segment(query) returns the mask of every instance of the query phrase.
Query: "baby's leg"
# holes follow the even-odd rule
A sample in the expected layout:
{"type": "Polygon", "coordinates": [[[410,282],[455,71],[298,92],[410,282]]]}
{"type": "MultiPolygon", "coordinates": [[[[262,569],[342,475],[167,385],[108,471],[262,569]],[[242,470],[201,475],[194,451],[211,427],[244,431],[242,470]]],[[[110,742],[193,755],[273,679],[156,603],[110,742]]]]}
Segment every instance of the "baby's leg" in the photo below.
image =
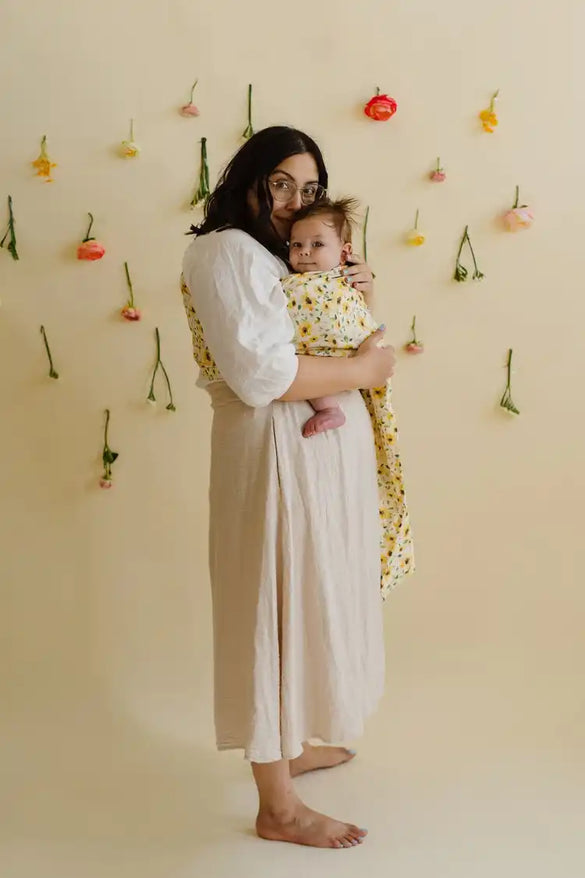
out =
{"type": "Polygon", "coordinates": [[[308,401],[316,413],[304,425],[302,433],[305,438],[308,438],[319,433],[342,426],[345,422],[346,418],[335,397],[323,397],[310,400],[308,401]]]}

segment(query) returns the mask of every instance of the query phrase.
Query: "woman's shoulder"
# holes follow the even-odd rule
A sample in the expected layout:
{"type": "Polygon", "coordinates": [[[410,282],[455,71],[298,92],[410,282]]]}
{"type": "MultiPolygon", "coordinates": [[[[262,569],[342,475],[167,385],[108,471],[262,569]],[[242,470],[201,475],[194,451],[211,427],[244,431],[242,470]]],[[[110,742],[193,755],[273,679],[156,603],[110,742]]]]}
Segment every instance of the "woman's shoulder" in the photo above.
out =
{"type": "Polygon", "coordinates": [[[223,259],[239,260],[246,261],[250,259],[265,261],[267,265],[275,267],[279,265],[279,260],[250,234],[238,228],[226,227],[206,234],[197,236],[190,244],[185,252],[184,266],[195,260],[200,265],[202,260],[211,264],[223,259]]]}

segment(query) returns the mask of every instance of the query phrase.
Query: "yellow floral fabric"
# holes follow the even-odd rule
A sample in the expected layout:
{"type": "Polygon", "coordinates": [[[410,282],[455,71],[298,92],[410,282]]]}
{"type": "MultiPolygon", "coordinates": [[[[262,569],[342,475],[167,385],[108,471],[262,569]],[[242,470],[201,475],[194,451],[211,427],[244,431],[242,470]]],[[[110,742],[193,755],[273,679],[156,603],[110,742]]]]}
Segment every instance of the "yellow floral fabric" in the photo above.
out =
{"type": "MultiPolygon", "coordinates": [[[[288,302],[289,312],[295,327],[294,343],[299,354],[326,356],[348,356],[378,327],[360,294],[336,271],[288,275],[281,283],[288,302]]],[[[397,430],[395,417],[391,404],[391,388],[389,384],[381,388],[361,391],[372,422],[377,456],[381,524],[381,590],[384,598],[402,577],[414,569],[413,544],[403,482],[401,461],[397,448],[397,430]]],[[[210,381],[223,380],[206,343],[202,327],[193,306],[191,296],[183,278],[180,279],[183,300],[192,337],[194,357],[204,378],[210,381]]]]}
{"type": "MultiPolygon", "coordinates": [[[[283,279],[282,285],[288,300],[288,307],[295,326],[295,344],[299,354],[334,356],[349,356],[378,326],[366,305],[363,295],[335,270],[328,272],[313,272],[290,275],[283,279]]],[[[382,531],[381,536],[382,569],[381,574],[381,589],[384,598],[403,576],[414,569],[413,543],[403,481],[402,466],[397,446],[398,435],[395,416],[391,403],[391,388],[389,382],[386,386],[372,390],[363,390],[362,395],[371,418],[375,438],[382,531]]]]}

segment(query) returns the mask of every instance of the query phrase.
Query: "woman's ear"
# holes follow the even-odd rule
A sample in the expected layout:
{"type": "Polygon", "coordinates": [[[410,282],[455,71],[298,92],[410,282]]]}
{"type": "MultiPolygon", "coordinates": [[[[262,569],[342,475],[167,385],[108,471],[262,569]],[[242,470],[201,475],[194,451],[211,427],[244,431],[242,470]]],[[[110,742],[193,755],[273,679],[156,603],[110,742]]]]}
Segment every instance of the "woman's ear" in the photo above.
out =
{"type": "Polygon", "coordinates": [[[349,241],[343,245],[341,253],[341,264],[345,264],[348,260],[348,256],[350,256],[352,252],[352,245],[349,241]]]}

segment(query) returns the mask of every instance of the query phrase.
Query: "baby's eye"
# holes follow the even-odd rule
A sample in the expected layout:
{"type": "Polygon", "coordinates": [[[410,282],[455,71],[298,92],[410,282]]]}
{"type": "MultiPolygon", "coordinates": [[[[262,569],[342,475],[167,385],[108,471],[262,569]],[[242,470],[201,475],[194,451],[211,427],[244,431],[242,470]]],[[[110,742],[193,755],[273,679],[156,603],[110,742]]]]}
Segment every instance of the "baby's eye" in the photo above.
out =
{"type": "Polygon", "coordinates": [[[319,241],[315,241],[317,242],[313,242],[313,246],[316,247],[322,247],[323,245],[323,243],[319,241]]]}
{"type": "Polygon", "coordinates": [[[291,248],[297,248],[301,247],[301,243],[296,241],[295,241],[291,243],[291,248]]]}

